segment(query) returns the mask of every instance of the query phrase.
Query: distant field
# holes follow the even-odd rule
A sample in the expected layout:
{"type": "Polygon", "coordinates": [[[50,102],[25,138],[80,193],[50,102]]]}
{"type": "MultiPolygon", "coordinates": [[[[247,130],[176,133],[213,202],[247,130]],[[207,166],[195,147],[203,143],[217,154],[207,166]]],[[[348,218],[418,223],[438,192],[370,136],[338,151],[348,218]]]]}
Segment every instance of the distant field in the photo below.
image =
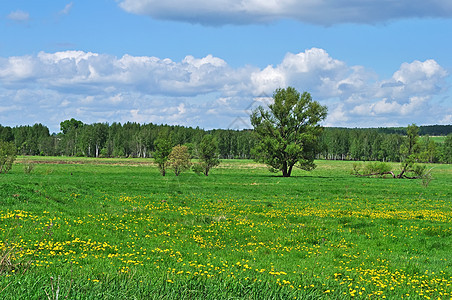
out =
{"type": "Polygon", "coordinates": [[[446,136],[431,136],[430,138],[437,143],[444,143],[444,142],[446,138],[446,136]]]}
{"type": "Polygon", "coordinates": [[[318,168],[311,172],[296,170],[292,178],[283,178],[268,172],[265,166],[246,160],[226,160],[207,177],[188,172],[177,177],[172,174],[162,177],[149,159],[106,159],[22,157],[9,174],[0,174],[0,244],[2,256],[0,266],[0,297],[4,299],[48,299],[53,299],[58,287],[59,298],[80,299],[282,299],[306,298],[348,299],[353,297],[371,299],[393,298],[450,299],[452,292],[452,165],[433,165],[433,179],[427,188],[418,180],[403,180],[351,177],[352,162],[318,161],[318,168]],[[32,174],[24,174],[22,163],[35,162],[32,174]]]}

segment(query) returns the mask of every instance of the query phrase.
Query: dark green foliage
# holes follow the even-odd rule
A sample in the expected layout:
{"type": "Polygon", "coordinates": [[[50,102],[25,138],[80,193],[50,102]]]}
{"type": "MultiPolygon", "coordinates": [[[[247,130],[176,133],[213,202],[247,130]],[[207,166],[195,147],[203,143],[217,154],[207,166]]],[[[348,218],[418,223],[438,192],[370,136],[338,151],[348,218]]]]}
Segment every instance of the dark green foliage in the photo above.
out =
{"type": "Polygon", "coordinates": [[[54,155],[54,152],[52,148],[54,145],[53,140],[50,136],[48,128],[40,124],[36,124],[32,126],[21,126],[13,128],[12,132],[14,136],[14,141],[19,154],[24,155],[54,155]]]}
{"type": "Polygon", "coordinates": [[[320,158],[335,160],[360,160],[367,161],[371,160],[390,161],[400,161],[399,149],[404,137],[398,134],[390,134],[380,133],[376,130],[370,129],[356,129],[334,128],[325,128],[321,136],[322,149],[320,158]]]}
{"type": "Polygon", "coordinates": [[[442,146],[442,154],[441,161],[445,162],[446,163],[452,163],[452,134],[449,134],[446,138],[442,146]]]}
{"type": "Polygon", "coordinates": [[[322,129],[319,124],[320,121],[324,120],[327,114],[327,108],[312,100],[311,95],[305,91],[302,95],[291,86],[286,89],[277,89],[273,96],[274,102],[265,109],[261,106],[254,110],[251,116],[251,123],[254,127],[258,142],[254,150],[254,153],[257,160],[266,164],[271,168],[269,170],[282,171],[283,177],[290,177],[293,168],[298,162],[298,167],[305,170],[311,170],[315,167],[314,160],[316,152],[319,148],[319,138],[322,129]]]}
{"type": "Polygon", "coordinates": [[[218,157],[219,156],[218,149],[218,142],[213,135],[205,135],[201,141],[198,147],[199,153],[199,157],[203,171],[204,175],[208,176],[210,169],[215,167],[220,164],[218,157]]]}
{"type": "MultiPolygon", "coordinates": [[[[41,124],[35,124],[31,126],[19,126],[12,128],[0,125],[0,141],[14,141],[19,155],[63,156],[92,157],[135,157],[150,158],[155,148],[155,140],[160,136],[171,136],[172,145],[181,144],[188,145],[193,157],[199,157],[196,146],[201,142],[203,136],[207,134],[213,135],[218,142],[219,158],[254,158],[251,151],[258,141],[252,130],[247,129],[241,130],[219,129],[208,131],[198,128],[164,125],[131,123],[104,123],[84,124],[80,121],[73,119],[60,122],[62,132],[50,134],[48,128],[41,124]]],[[[370,128],[366,129],[332,128],[324,128],[319,138],[321,150],[316,153],[316,159],[344,160],[388,161],[392,162],[401,161],[400,147],[407,132],[407,128],[370,128]]],[[[452,146],[451,137],[447,138],[445,134],[450,134],[450,126],[419,126],[419,135],[424,135],[419,141],[421,155],[417,158],[418,162],[452,163],[452,146]],[[445,136],[431,136],[439,133],[445,136]]]]}
{"type": "Polygon", "coordinates": [[[66,134],[77,129],[78,128],[82,127],[84,125],[82,121],[77,120],[73,118],[69,120],[66,120],[60,123],[60,129],[64,135],[65,134],[66,134]]]}
{"type": "MultiPolygon", "coordinates": [[[[409,172],[413,172],[414,166],[419,157],[420,151],[420,147],[418,143],[419,137],[418,133],[420,128],[413,124],[407,127],[407,136],[404,142],[400,148],[400,152],[402,160],[401,167],[402,168],[400,174],[396,176],[399,178],[407,177],[405,173],[409,172]]],[[[420,171],[419,167],[417,170],[420,171]]]]}
{"type": "Polygon", "coordinates": [[[420,126],[419,134],[421,135],[436,136],[445,136],[452,133],[452,125],[429,125],[425,126],[420,126]]]}
{"type": "Polygon", "coordinates": [[[9,127],[5,127],[1,125],[0,126],[0,141],[2,141],[9,142],[14,141],[14,136],[11,128],[9,127]]]}
{"type": "MultiPolygon", "coordinates": [[[[408,127],[397,130],[382,130],[385,128],[365,129],[325,128],[321,136],[322,150],[318,158],[333,160],[347,160],[382,161],[395,162],[404,160],[403,154],[399,151],[407,136],[408,127]]],[[[448,153],[452,153],[452,143],[446,144],[447,137],[434,137],[426,135],[419,139],[418,144],[419,150],[419,154],[416,161],[430,163],[434,162],[451,163],[452,159],[447,161],[448,153]]],[[[425,126],[419,126],[419,134],[425,126]]]]}
{"type": "Polygon", "coordinates": [[[154,144],[155,148],[155,150],[153,154],[154,160],[157,164],[159,169],[162,176],[165,176],[166,172],[168,157],[171,153],[172,147],[170,140],[166,138],[161,137],[156,140],[154,144]]]}

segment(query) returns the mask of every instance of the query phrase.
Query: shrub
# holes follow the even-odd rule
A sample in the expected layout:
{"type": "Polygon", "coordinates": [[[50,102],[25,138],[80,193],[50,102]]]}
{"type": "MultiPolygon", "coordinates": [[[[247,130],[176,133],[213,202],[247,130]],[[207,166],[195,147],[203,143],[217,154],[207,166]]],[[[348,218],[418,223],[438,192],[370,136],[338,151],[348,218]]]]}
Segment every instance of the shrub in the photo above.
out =
{"type": "Polygon", "coordinates": [[[363,171],[366,174],[383,175],[391,171],[391,167],[387,164],[383,162],[370,162],[365,166],[363,171]]]}
{"type": "Polygon", "coordinates": [[[200,175],[204,170],[203,166],[199,163],[196,163],[192,165],[192,169],[194,173],[195,172],[198,175],[200,175]]]}
{"type": "Polygon", "coordinates": [[[173,169],[177,177],[181,172],[190,168],[191,167],[190,156],[188,149],[186,146],[176,145],[178,146],[173,147],[172,151],[168,157],[168,163],[169,167],[173,169]]]}
{"type": "Polygon", "coordinates": [[[24,161],[23,165],[24,169],[24,173],[26,174],[30,174],[33,170],[35,165],[34,164],[34,163],[27,160],[28,161],[24,161]]]}
{"type": "Polygon", "coordinates": [[[10,170],[11,170],[14,160],[15,162],[16,156],[16,151],[17,151],[14,143],[12,142],[6,142],[0,141],[0,173],[6,173],[10,170]]]}

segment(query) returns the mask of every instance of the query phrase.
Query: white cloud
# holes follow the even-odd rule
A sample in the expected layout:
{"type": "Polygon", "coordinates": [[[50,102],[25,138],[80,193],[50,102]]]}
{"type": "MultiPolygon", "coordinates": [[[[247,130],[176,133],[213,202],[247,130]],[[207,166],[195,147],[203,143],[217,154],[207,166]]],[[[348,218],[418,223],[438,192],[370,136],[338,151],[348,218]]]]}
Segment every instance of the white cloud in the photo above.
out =
{"type": "Polygon", "coordinates": [[[29,13],[21,10],[17,10],[13,12],[12,12],[9,14],[7,16],[8,19],[13,21],[20,22],[25,22],[29,20],[30,18],[29,13]]]}
{"type": "Polygon", "coordinates": [[[351,95],[356,96],[357,92],[368,89],[368,81],[375,78],[375,74],[360,66],[349,67],[343,62],[332,58],[324,49],[313,48],[297,54],[288,53],[280,64],[277,67],[269,66],[262,71],[258,70],[252,74],[252,82],[255,90],[255,94],[265,93],[269,95],[277,88],[291,85],[303,90],[307,90],[319,97],[323,98],[338,97],[347,98],[351,95]]]}
{"type": "Polygon", "coordinates": [[[340,23],[358,23],[373,24],[386,21],[405,18],[452,18],[452,2],[445,0],[424,1],[420,0],[368,0],[364,1],[346,0],[325,1],[305,0],[268,0],[264,1],[256,0],[229,1],[223,0],[172,0],[168,1],[146,0],[121,0],[118,5],[127,12],[136,14],[145,15],[158,19],[172,20],[210,25],[237,24],[266,23],[281,19],[293,19],[312,24],[329,25],[340,23]]]}
{"type": "Polygon", "coordinates": [[[62,108],[67,107],[70,105],[70,101],[69,101],[65,99],[65,100],[62,101],[60,105],[60,107],[64,107],[62,108]]]}
{"type": "Polygon", "coordinates": [[[91,96],[86,96],[86,97],[81,99],[81,103],[84,104],[89,104],[93,103],[93,102],[95,99],[95,97],[91,96]]]}
{"type": "Polygon", "coordinates": [[[0,79],[6,86],[21,83],[38,84],[46,88],[65,90],[80,89],[82,93],[86,88],[95,93],[103,93],[109,90],[131,89],[152,94],[179,95],[193,95],[214,92],[220,90],[228,85],[235,85],[241,81],[243,74],[231,69],[224,60],[209,55],[199,59],[189,56],[180,62],[174,62],[169,59],[161,59],[154,57],[135,57],[128,55],[118,58],[109,55],[78,51],[64,51],[66,52],[46,53],[42,52],[35,56],[12,57],[5,59],[0,59],[0,79]]]}
{"type": "Polygon", "coordinates": [[[92,57],[98,57],[98,54],[90,52],[77,51],[73,51],[70,50],[66,51],[53,53],[49,53],[41,52],[38,55],[38,59],[45,63],[49,64],[56,63],[60,62],[64,60],[71,61],[75,61],[76,64],[80,63],[80,61],[89,59],[92,57]]]}
{"type": "Polygon", "coordinates": [[[258,70],[251,74],[251,80],[257,95],[263,94],[267,94],[271,95],[271,92],[278,88],[286,87],[286,79],[284,73],[277,69],[272,66],[268,66],[262,71],[258,70]]]}
{"type": "Polygon", "coordinates": [[[344,122],[350,121],[349,120],[349,118],[344,110],[344,105],[343,103],[339,103],[339,104],[328,112],[328,119],[326,123],[327,126],[339,126],[344,122]]]}
{"type": "Polygon", "coordinates": [[[345,99],[346,108],[350,113],[350,118],[356,122],[360,121],[368,126],[384,126],[389,123],[393,124],[404,125],[414,122],[424,124],[437,124],[439,120],[452,111],[452,106],[439,106],[433,103],[435,97],[444,94],[447,89],[446,79],[449,75],[446,70],[433,60],[427,60],[423,62],[417,61],[410,63],[403,63],[390,79],[380,80],[368,84],[366,89],[362,89],[362,92],[354,91],[345,99]]]}
{"type": "Polygon", "coordinates": [[[69,14],[73,6],[73,2],[71,2],[67,4],[59,13],[61,15],[65,15],[69,14]]]}
{"type": "Polygon", "coordinates": [[[122,95],[120,94],[119,94],[109,97],[109,101],[113,104],[117,104],[121,103],[124,100],[122,95]]]}
{"type": "Polygon", "coordinates": [[[11,111],[15,111],[19,110],[19,107],[15,105],[5,106],[1,105],[3,106],[0,106],[0,113],[3,113],[11,111]]]}
{"type": "Polygon", "coordinates": [[[248,121],[250,110],[258,104],[255,100],[266,99],[279,87],[294,86],[297,90],[310,92],[314,99],[329,106],[329,115],[325,123],[332,126],[381,126],[385,124],[396,124],[405,125],[413,122],[421,124],[447,123],[452,113],[451,103],[446,102],[442,104],[435,99],[447,97],[447,71],[434,60],[418,61],[403,64],[388,79],[379,79],[376,73],[361,66],[349,66],[344,62],[330,56],[324,49],[312,48],[299,53],[289,53],[276,65],[270,65],[261,69],[254,67],[232,68],[223,59],[209,55],[199,58],[187,56],[179,62],[155,57],[125,55],[119,58],[110,55],[78,51],[70,51],[4,58],[0,58],[0,107],[11,107],[8,111],[0,111],[0,119],[5,123],[22,118],[21,124],[27,124],[34,120],[38,122],[56,122],[52,130],[57,130],[57,124],[67,118],[78,118],[85,122],[124,121],[167,123],[214,128],[228,127],[235,119],[248,121]],[[16,107],[20,114],[12,113],[16,107]]]}
{"type": "Polygon", "coordinates": [[[382,87],[387,87],[381,89],[381,93],[390,93],[392,97],[396,98],[406,93],[413,94],[415,93],[419,95],[437,93],[442,87],[438,84],[447,76],[447,72],[435,61],[430,59],[423,62],[417,61],[410,63],[403,63],[398,71],[394,73],[394,74],[390,80],[382,83],[382,87]]]}
{"type": "Polygon", "coordinates": [[[35,61],[34,57],[30,56],[23,56],[21,57],[12,57],[5,59],[0,58],[0,78],[8,79],[6,81],[14,81],[19,80],[23,78],[29,78],[35,75],[35,61]]]}
{"type": "Polygon", "coordinates": [[[443,119],[442,119],[437,123],[443,125],[448,125],[452,124],[452,113],[444,116],[443,115],[443,119]]]}

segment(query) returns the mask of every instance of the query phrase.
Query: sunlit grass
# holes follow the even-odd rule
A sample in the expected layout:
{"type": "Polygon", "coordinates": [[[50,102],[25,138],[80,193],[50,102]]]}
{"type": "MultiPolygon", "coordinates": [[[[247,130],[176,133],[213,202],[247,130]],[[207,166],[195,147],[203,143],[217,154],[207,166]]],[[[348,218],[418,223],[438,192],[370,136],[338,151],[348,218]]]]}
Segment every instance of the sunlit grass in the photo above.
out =
{"type": "Polygon", "coordinates": [[[418,181],[351,177],[351,162],[318,162],[318,168],[310,173],[296,171],[293,178],[284,178],[270,174],[264,166],[248,161],[226,161],[208,177],[186,172],[177,177],[171,174],[161,178],[156,167],[146,164],[142,160],[125,159],[109,164],[95,159],[85,164],[37,164],[31,174],[24,174],[19,164],[9,174],[0,177],[0,199],[2,206],[0,213],[0,252],[15,247],[13,262],[30,261],[30,267],[21,275],[20,270],[2,269],[0,283],[1,297],[45,299],[50,286],[50,277],[58,278],[62,293],[70,298],[201,298],[216,299],[232,297],[260,299],[264,298],[323,297],[334,299],[355,297],[364,298],[451,298],[452,234],[452,167],[445,165],[434,166],[434,179],[427,189],[418,181]]]}

